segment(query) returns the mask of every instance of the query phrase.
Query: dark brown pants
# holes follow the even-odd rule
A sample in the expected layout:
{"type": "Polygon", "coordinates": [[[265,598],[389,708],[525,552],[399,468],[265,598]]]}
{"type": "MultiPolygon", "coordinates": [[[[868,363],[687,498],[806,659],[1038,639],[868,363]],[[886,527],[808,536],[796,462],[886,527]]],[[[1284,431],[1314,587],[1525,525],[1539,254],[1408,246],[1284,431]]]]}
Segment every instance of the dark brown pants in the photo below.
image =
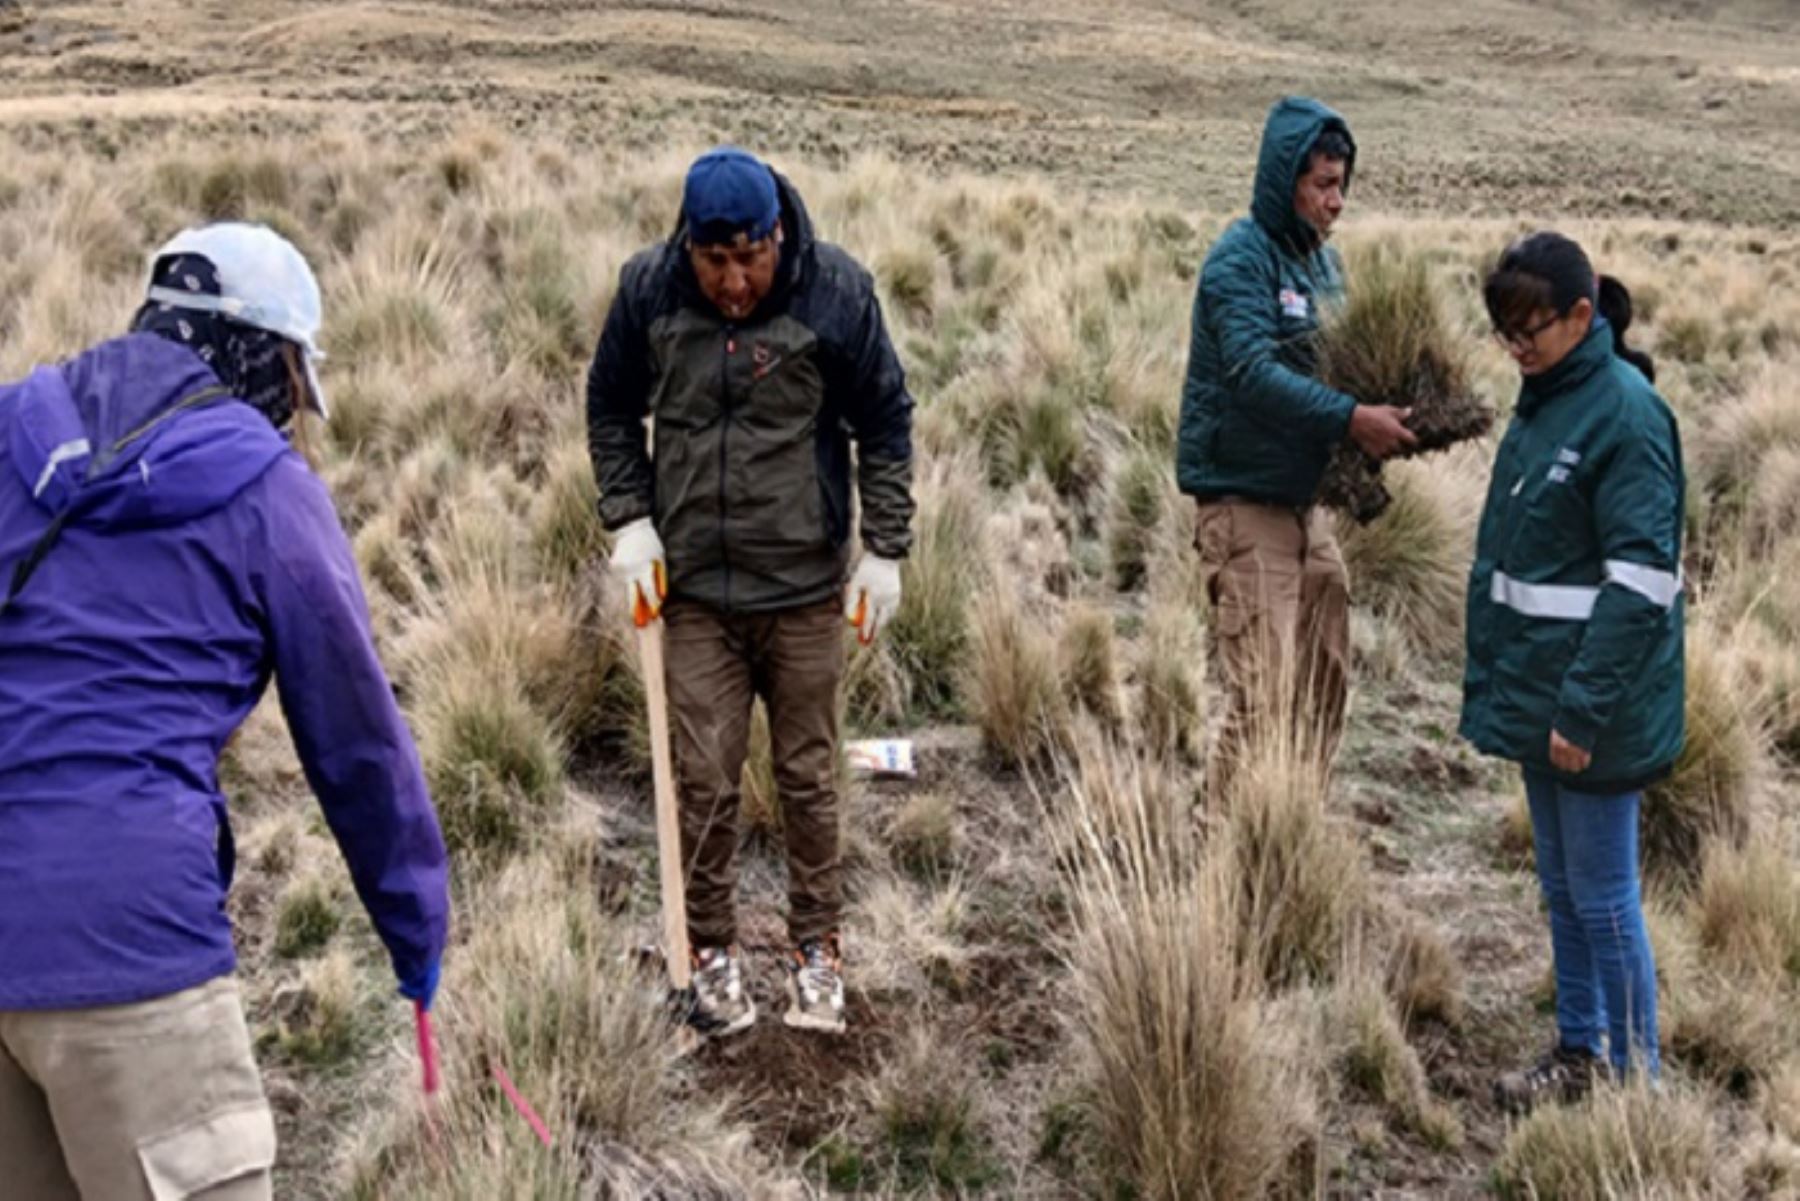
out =
{"type": "Polygon", "coordinates": [[[1308,742],[1328,758],[1333,755],[1343,727],[1348,687],[1349,654],[1348,575],[1326,511],[1317,507],[1302,511],[1242,501],[1200,502],[1195,533],[1212,608],[1210,647],[1226,697],[1226,717],[1208,766],[1208,795],[1215,801],[1223,800],[1233,774],[1261,720],[1275,714],[1307,727],[1308,742]]]}
{"type": "Polygon", "coordinates": [[[796,942],[837,931],[841,912],[841,828],[836,776],[838,686],[844,667],[844,621],[841,602],[833,601],[768,614],[728,615],[698,602],[673,600],[665,608],[667,631],[666,669],[678,787],[690,939],[696,947],[731,945],[737,938],[735,911],[740,794],[754,699],[762,697],[769,717],[774,775],[780,797],[789,868],[789,936],[796,942]]]}

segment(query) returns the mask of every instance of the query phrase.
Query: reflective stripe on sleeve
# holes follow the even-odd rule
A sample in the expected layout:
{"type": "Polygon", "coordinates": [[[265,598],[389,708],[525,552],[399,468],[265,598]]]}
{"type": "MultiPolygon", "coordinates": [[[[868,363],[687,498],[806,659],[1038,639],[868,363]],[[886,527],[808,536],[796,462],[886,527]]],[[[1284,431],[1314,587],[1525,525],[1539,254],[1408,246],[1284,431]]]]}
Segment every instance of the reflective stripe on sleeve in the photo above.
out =
{"type": "Polygon", "coordinates": [[[1491,600],[1526,616],[1571,621],[1588,621],[1592,615],[1600,590],[1595,586],[1526,583],[1514,579],[1502,572],[1494,571],[1491,582],[1491,600]]]}
{"type": "Polygon", "coordinates": [[[1683,589],[1683,582],[1679,574],[1623,560],[1606,560],[1605,568],[1607,582],[1620,585],[1638,594],[1659,607],[1670,608],[1683,589]]]}

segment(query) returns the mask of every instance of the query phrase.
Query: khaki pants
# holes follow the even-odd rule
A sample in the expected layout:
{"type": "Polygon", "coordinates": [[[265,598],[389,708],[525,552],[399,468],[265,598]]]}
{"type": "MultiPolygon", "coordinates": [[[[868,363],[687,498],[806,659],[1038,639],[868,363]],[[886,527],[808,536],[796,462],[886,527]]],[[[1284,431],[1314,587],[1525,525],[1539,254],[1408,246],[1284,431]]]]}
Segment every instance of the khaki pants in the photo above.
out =
{"type": "Polygon", "coordinates": [[[1326,511],[1318,507],[1300,510],[1236,500],[1199,502],[1195,535],[1212,610],[1210,646],[1226,696],[1226,717],[1208,767],[1208,797],[1222,802],[1245,751],[1262,721],[1273,715],[1290,718],[1329,760],[1342,733],[1347,696],[1349,659],[1348,576],[1326,511]]]}
{"type": "Polygon", "coordinates": [[[71,1010],[0,1012],[0,1195],[11,1201],[268,1201],[276,1134],[255,1063],[236,984],[227,976],[188,990],[142,1003],[71,1010]]]}
{"type": "Polygon", "coordinates": [[[692,601],[672,601],[664,609],[667,632],[666,668],[680,809],[690,939],[695,947],[724,946],[737,942],[735,911],[740,792],[754,699],[761,696],[768,710],[775,780],[780,798],[789,869],[789,935],[795,943],[837,931],[841,913],[841,830],[836,776],[838,687],[844,668],[844,621],[841,602],[835,601],[767,614],[731,616],[692,601]]]}

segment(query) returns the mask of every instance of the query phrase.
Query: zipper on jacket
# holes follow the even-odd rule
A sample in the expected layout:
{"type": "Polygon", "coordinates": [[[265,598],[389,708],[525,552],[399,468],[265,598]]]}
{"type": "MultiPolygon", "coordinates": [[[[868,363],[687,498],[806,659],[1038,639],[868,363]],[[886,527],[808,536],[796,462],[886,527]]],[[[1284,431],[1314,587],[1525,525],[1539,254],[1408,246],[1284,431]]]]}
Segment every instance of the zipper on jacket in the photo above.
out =
{"type": "Polygon", "coordinates": [[[719,443],[719,548],[723,574],[722,607],[726,612],[731,612],[731,565],[728,546],[727,525],[729,514],[727,490],[727,445],[733,420],[729,376],[736,339],[735,325],[729,322],[724,326],[723,355],[721,378],[721,429],[719,443]]]}

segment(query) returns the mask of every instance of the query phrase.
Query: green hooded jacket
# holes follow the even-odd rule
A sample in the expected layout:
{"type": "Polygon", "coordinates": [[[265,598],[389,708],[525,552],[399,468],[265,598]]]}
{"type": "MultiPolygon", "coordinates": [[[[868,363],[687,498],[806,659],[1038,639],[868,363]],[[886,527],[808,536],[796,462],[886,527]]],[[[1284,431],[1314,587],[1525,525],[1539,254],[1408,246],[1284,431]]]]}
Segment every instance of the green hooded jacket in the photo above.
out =
{"type": "MultiPolygon", "coordinates": [[[[1200,499],[1233,496],[1296,507],[1312,503],[1332,449],[1345,438],[1355,400],[1313,379],[1319,306],[1341,299],[1344,278],[1340,258],[1294,210],[1295,189],[1316,139],[1329,128],[1351,137],[1344,118],[1316,100],[1289,97],[1274,105],[1265,124],[1250,216],[1234,223],[1211,248],[1201,272],[1193,309],[1190,351],[1180,413],[1177,476],[1181,490],[1200,499]]],[[[1346,186],[1355,161],[1353,141],[1346,186]]]]}
{"type": "Polygon", "coordinates": [[[1599,318],[1587,337],[1555,367],[1526,381],[1497,454],[1470,578],[1462,734],[1480,750],[1546,773],[1579,791],[1606,794],[1634,791],[1668,772],[1684,739],[1684,600],[1680,566],[1685,486],[1677,419],[1642,374],[1614,354],[1609,326],[1599,318]],[[1554,770],[1547,755],[1551,730],[1593,755],[1588,770],[1574,776],[1554,770]]]}

